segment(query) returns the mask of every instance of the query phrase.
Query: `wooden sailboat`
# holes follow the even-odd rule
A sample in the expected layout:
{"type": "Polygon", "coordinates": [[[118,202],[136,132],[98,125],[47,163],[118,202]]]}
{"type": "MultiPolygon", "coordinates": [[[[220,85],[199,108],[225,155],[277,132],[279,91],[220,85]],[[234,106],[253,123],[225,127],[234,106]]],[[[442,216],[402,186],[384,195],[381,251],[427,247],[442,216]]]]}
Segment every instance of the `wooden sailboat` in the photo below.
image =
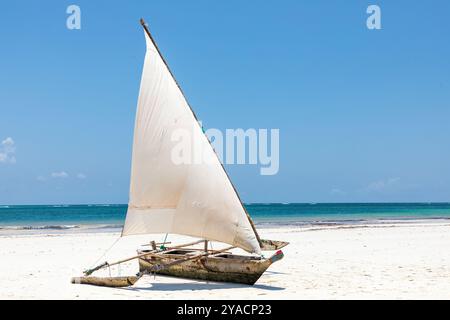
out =
{"type": "Polygon", "coordinates": [[[158,248],[154,241],[151,249],[139,250],[136,256],[114,263],[106,263],[85,272],[85,276],[71,279],[73,283],[118,287],[133,285],[143,275],[149,273],[157,273],[171,276],[204,280],[254,284],[270,265],[284,256],[280,249],[289,243],[285,242],[261,239],[237,192],[202,129],[195,115],[157,46],[144,21],[141,19],[146,41],[146,52],[139,96],[134,134],[129,205],[122,235],[155,234],[170,233],[195,237],[202,239],[192,243],[169,247],[162,246],[158,248]],[[193,163],[174,163],[173,158],[174,142],[173,137],[177,130],[184,130],[191,133],[202,150],[202,161],[193,163]],[[92,273],[102,268],[133,259],[139,260],[139,272],[136,276],[126,277],[92,277],[92,273]],[[219,250],[208,250],[208,241],[216,241],[232,246],[219,250]],[[263,258],[262,250],[279,250],[269,258],[263,258]],[[231,249],[240,248],[251,254],[245,255],[232,254],[231,249]],[[192,247],[204,243],[204,247],[200,249],[192,247]]]}

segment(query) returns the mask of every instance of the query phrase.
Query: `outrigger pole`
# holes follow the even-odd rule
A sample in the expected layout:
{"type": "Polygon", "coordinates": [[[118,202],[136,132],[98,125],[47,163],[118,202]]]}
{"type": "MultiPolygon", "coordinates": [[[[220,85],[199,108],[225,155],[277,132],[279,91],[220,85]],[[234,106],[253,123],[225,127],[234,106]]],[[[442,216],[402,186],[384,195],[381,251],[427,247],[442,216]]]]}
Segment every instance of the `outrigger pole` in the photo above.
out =
{"type": "Polygon", "coordinates": [[[223,249],[212,252],[207,252],[193,256],[176,260],[165,264],[159,264],[155,265],[151,268],[139,273],[135,276],[117,277],[94,277],[88,276],[93,272],[102,268],[122,263],[128,261],[146,256],[151,256],[157,254],[154,252],[150,252],[142,254],[126,259],[110,264],[106,262],[103,264],[93,269],[85,271],[85,277],[75,277],[71,279],[71,282],[75,284],[85,284],[110,287],[126,287],[134,285],[142,276],[168,268],[188,261],[202,259],[200,258],[206,257],[212,254],[216,254],[228,251],[235,248],[234,245],[223,249]]]}

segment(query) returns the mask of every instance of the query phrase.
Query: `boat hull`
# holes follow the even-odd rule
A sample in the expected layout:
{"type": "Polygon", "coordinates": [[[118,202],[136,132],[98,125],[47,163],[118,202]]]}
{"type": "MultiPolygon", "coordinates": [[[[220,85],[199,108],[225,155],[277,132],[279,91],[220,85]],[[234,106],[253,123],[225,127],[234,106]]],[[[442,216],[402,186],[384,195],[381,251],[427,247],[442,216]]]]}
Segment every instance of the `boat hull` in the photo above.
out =
{"type": "MultiPolygon", "coordinates": [[[[211,255],[197,259],[183,262],[163,269],[154,273],[165,275],[184,278],[211,281],[226,282],[253,285],[267,269],[271,264],[283,257],[283,253],[280,251],[268,259],[230,254],[223,254],[211,255]]],[[[139,268],[141,272],[148,272],[156,268],[154,266],[167,264],[186,257],[193,254],[198,253],[198,251],[192,250],[174,250],[147,257],[143,257],[139,258],[139,268]]],[[[146,251],[138,251],[140,255],[146,251]]]]}

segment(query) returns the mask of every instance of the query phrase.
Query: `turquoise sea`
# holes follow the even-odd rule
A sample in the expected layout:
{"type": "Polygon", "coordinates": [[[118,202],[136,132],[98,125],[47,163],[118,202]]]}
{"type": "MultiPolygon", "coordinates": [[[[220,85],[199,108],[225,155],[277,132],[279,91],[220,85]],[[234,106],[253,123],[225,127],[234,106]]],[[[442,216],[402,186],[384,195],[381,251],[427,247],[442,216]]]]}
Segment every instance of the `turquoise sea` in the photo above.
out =
{"type": "MultiPolygon", "coordinates": [[[[343,203],[335,204],[329,203],[305,204],[295,203],[287,204],[273,203],[271,204],[246,204],[246,208],[257,225],[266,227],[283,225],[302,226],[339,225],[368,223],[382,223],[394,220],[404,221],[430,219],[450,219],[450,203],[343,203]]],[[[112,205],[39,205],[33,206],[11,205],[0,205],[0,231],[25,230],[100,230],[120,230],[124,222],[127,206],[122,204],[112,205]]]]}

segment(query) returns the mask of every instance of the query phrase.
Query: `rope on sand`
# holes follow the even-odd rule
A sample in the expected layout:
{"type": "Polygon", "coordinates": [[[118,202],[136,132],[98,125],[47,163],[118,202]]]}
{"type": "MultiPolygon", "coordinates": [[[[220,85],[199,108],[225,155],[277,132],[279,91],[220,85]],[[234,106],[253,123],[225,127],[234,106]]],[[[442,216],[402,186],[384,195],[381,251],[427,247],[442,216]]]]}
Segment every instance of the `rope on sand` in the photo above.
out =
{"type": "Polygon", "coordinates": [[[91,264],[90,268],[91,268],[98,264],[99,261],[104,258],[109,251],[114,247],[121,238],[121,236],[119,236],[112,244],[95,262],[91,264]]]}

